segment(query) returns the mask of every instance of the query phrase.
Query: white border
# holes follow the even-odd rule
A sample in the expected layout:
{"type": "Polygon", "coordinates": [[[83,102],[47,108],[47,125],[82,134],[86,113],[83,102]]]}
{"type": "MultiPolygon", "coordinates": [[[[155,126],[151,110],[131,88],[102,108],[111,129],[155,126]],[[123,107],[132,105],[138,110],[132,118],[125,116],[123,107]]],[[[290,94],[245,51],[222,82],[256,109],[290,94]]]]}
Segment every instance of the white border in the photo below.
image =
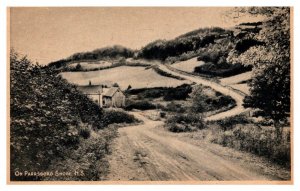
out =
{"type": "Polygon", "coordinates": [[[233,0],[235,1],[229,0],[216,0],[210,1],[188,0],[174,0],[170,1],[156,0],[147,1],[149,0],[71,0],[73,1],[67,0],[9,0],[5,5],[12,6],[283,6],[292,5],[296,2],[292,0],[284,0],[286,1],[278,0],[272,0],[272,2],[265,0],[233,0]]]}
{"type": "Polygon", "coordinates": [[[299,134],[300,122],[300,117],[297,117],[300,104],[297,99],[300,95],[299,79],[298,72],[300,72],[299,60],[299,47],[300,43],[297,34],[300,34],[299,27],[299,10],[300,8],[299,1],[295,0],[271,0],[216,0],[212,1],[174,0],[170,1],[154,0],[107,0],[103,1],[83,0],[12,0],[10,1],[1,1],[0,16],[0,40],[1,44],[0,51],[1,66],[0,73],[1,81],[0,79],[1,97],[0,101],[1,111],[0,146],[1,150],[0,177],[0,190],[28,190],[32,191],[39,190],[51,190],[55,189],[55,191],[70,189],[77,191],[81,190],[87,186],[79,185],[74,186],[68,185],[53,185],[49,186],[45,185],[33,186],[26,186],[6,185],[6,41],[6,7],[11,6],[294,6],[294,90],[294,146],[294,185],[149,185],[145,186],[139,185],[93,185],[88,187],[89,190],[98,190],[103,189],[111,191],[112,190],[121,190],[132,191],[144,189],[144,191],[161,189],[173,191],[190,190],[214,190],[233,191],[248,190],[266,191],[270,190],[279,191],[286,190],[284,191],[300,190],[299,161],[300,161],[299,152],[297,152],[300,140],[299,134]]]}

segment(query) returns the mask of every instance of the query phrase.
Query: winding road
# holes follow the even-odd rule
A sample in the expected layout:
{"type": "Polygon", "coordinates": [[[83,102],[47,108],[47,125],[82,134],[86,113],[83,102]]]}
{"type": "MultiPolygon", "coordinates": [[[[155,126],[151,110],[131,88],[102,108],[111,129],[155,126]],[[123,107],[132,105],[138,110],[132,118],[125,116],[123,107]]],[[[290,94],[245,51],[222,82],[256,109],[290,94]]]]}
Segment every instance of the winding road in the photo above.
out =
{"type": "MultiPolygon", "coordinates": [[[[110,181],[211,181],[215,180],[220,181],[235,181],[239,180],[250,181],[281,180],[286,180],[290,179],[290,174],[288,170],[269,162],[262,158],[249,153],[242,152],[215,144],[210,143],[200,138],[193,138],[196,134],[190,133],[189,137],[183,137],[189,133],[176,134],[168,131],[162,127],[164,123],[163,121],[154,121],[148,118],[141,111],[130,112],[144,123],[134,126],[129,126],[118,129],[119,135],[113,142],[112,147],[112,154],[107,157],[110,165],[110,170],[106,179],[110,181]]],[[[206,120],[217,120],[236,115],[246,111],[242,104],[244,95],[232,89],[199,77],[180,73],[164,65],[158,65],[161,70],[194,82],[198,84],[202,84],[231,97],[236,101],[236,108],[207,117],[206,120]]]]}
{"type": "Polygon", "coordinates": [[[260,158],[250,154],[241,152],[228,148],[198,140],[193,143],[191,138],[177,137],[183,134],[174,134],[162,128],[163,122],[150,120],[139,112],[131,112],[135,117],[145,122],[140,125],[125,127],[119,129],[119,136],[114,141],[112,145],[112,155],[107,156],[110,164],[110,171],[107,177],[108,181],[205,181],[220,180],[225,181],[248,180],[246,181],[280,180],[288,178],[288,172],[284,173],[284,169],[280,169],[272,164],[261,160],[260,158]]]}
{"type": "Polygon", "coordinates": [[[229,110],[210,116],[206,118],[207,121],[218,120],[237,115],[242,113],[248,111],[248,109],[245,109],[242,104],[243,104],[244,94],[227,86],[224,86],[218,83],[208,80],[205,79],[198,76],[195,76],[191,74],[185,73],[172,67],[168,65],[159,64],[158,67],[162,70],[175,76],[177,76],[193,82],[207,86],[225,95],[232,97],[235,101],[237,105],[233,108],[229,110]]]}

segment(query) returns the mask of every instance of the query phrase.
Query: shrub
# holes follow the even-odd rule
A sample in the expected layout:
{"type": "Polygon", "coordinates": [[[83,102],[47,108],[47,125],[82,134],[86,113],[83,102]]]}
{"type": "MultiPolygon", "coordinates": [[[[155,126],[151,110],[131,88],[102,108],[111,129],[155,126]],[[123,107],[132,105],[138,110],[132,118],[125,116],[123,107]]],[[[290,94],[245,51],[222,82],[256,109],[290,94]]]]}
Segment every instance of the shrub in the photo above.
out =
{"type": "Polygon", "coordinates": [[[109,110],[110,111],[106,111],[103,113],[103,117],[102,120],[104,125],[106,126],[110,124],[117,123],[132,123],[137,122],[137,120],[134,116],[123,111],[109,110]]]}
{"type": "Polygon", "coordinates": [[[252,66],[251,65],[247,66],[237,63],[238,64],[219,64],[211,62],[208,62],[200,66],[195,67],[194,72],[196,73],[208,75],[212,76],[227,77],[235,75],[252,70],[252,66]]]}
{"type": "Polygon", "coordinates": [[[191,93],[192,89],[191,85],[187,84],[182,84],[182,85],[175,87],[161,87],[149,88],[133,89],[126,91],[126,93],[134,95],[138,95],[138,98],[141,99],[148,98],[152,99],[162,97],[167,101],[176,100],[184,100],[188,98],[190,93],[191,93]]]}
{"type": "Polygon", "coordinates": [[[156,106],[153,104],[145,100],[141,101],[134,101],[128,104],[125,108],[127,110],[137,109],[140,110],[147,110],[156,109],[156,106]]]}
{"type": "Polygon", "coordinates": [[[209,103],[208,108],[209,111],[213,110],[220,109],[226,107],[231,107],[236,105],[236,103],[234,99],[232,97],[224,95],[221,95],[213,99],[212,98],[208,98],[207,97],[206,102],[209,103]]]}
{"type": "Polygon", "coordinates": [[[187,84],[182,84],[184,85],[181,85],[175,88],[168,88],[168,89],[165,94],[164,96],[164,100],[168,101],[175,100],[185,100],[190,96],[188,95],[192,92],[192,88],[191,86],[187,84]]]}
{"type": "Polygon", "coordinates": [[[91,133],[91,130],[88,128],[82,128],[81,130],[80,128],[79,135],[81,136],[85,139],[89,138],[91,133]]]}
{"type": "Polygon", "coordinates": [[[218,97],[222,95],[223,95],[223,94],[217,91],[216,92],[216,96],[218,97]]]}
{"type": "Polygon", "coordinates": [[[251,47],[254,46],[263,45],[265,44],[261,42],[254,39],[245,39],[238,41],[235,47],[235,51],[236,50],[240,53],[242,53],[246,51],[251,47]]]}
{"type": "Polygon", "coordinates": [[[161,118],[165,118],[166,114],[165,112],[160,112],[160,116],[161,118]]]}
{"type": "Polygon", "coordinates": [[[202,116],[193,114],[178,114],[171,116],[168,120],[167,118],[166,125],[167,129],[172,132],[184,132],[195,131],[199,129],[203,129],[205,127],[204,122],[202,118],[202,116]]]}
{"type": "Polygon", "coordinates": [[[275,133],[275,129],[270,127],[264,127],[262,128],[253,124],[244,125],[238,124],[231,129],[226,131],[222,130],[215,134],[212,142],[225,146],[235,148],[235,149],[250,152],[260,156],[263,156],[275,162],[284,166],[290,167],[290,132],[285,132],[282,140],[278,143],[275,133]]]}
{"type": "Polygon", "coordinates": [[[138,96],[140,99],[147,98],[158,98],[164,96],[166,90],[163,88],[150,88],[148,89],[147,89],[143,92],[138,94],[138,96]]]}
{"type": "Polygon", "coordinates": [[[71,176],[61,177],[59,176],[45,177],[44,180],[61,180],[92,181],[103,180],[109,171],[109,165],[107,160],[105,156],[110,153],[110,146],[111,142],[117,135],[116,128],[108,128],[95,132],[96,136],[93,136],[87,139],[83,139],[77,149],[69,152],[70,157],[60,158],[55,159],[49,166],[48,170],[51,171],[70,172],[74,172],[75,170],[80,173],[83,172],[85,176],[71,176]]]}
{"type": "Polygon", "coordinates": [[[215,94],[216,96],[209,94],[205,91],[208,88],[201,85],[196,85],[198,86],[195,86],[190,96],[192,99],[192,104],[190,108],[192,112],[202,113],[205,112],[219,110],[225,110],[229,108],[231,108],[236,105],[236,103],[233,98],[229,97],[231,96],[226,96],[217,91],[215,94]]]}
{"type": "MultiPolygon", "coordinates": [[[[105,129],[103,122],[103,113],[102,109],[84,95],[77,91],[75,86],[69,84],[54,71],[46,67],[41,67],[33,64],[26,58],[19,58],[17,54],[13,52],[10,59],[11,92],[10,109],[10,136],[11,180],[42,180],[45,178],[34,176],[26,177],[14,176],[14,171],[46,171],[57,170],[56,166],[61,162],[61,166],[67,165],[68,161],[73,161],[72,164],[85,165],[93,165],[96,160],[81,161],[81,157],[74,157],[74,153],[78,152],[84,143],[89,144],[86,146],[93,146],[93,142],[89,142],[90,138],[90,131],[94,130],[105,129]],[[83,128],[81,124],[85,124],[83,128]]],[[[99,156],[102,160],[107,151],[100,151],[105,153],[99,156]]],[[[60,177],[61,181],[69,178],[60,177]]],[[[104,140],[105,144],[108,144],[109,140],[104,140]]],[[[95,175],[91,180],[98,179],[95,175]]],[[[110,120],[106,120],[107,124],[112,122],[110,120]]],[[[83,151],[82,156],[88,154],[83,151]]],[[[100,170],[93,168],[95,172],[100,170]]],[[[75,179],[73,176],[68,179],[75,179]]]]}
{"type": "Polygon", "coordinates": [[[249,119],[244,115],[236,115],[238,116],[228,117],[227,118],[212,122],[213,123],[214,123],[218,124],[223,131],[226,131],[234,128],[236,126],[234,125],[241,124],[248,124],[252,122],[250,119],[249,119]]]}
{"type": "Polygon", "coordinates": [[[157,67],[153,67],[153,70],[157,73],[163,76],[173,78],[179,80],[184,80],[184,79],[178,76],[176,76],[167,72],[166,72],[162,70],[158,67],[156,66],[157,67]]]}
{"type": "Polygon", "coordinates": [[[205,101],[207,98],[203,91],[204,87],[201,85],[197,85],[193,90],[191,94],[192,102],[191,111],[193,112],[200,113],[204,112],[207,108],[207,103],[205,101]]]}
{"type": "Polygon", "coordinates": [[[166,107],[162,108],[164,111],[174,112],[178,113],[182,113],[186,111],[186,109],[181,106],[183,105],[179,104],[178,104],[174,102],[171,102],[167,104],[166,107]]]}
{"type": "Polygon", "coordinates": [[[82,66],[78,63],[75,68],[76,71],[81,71],[82,70],[82,66]]]}

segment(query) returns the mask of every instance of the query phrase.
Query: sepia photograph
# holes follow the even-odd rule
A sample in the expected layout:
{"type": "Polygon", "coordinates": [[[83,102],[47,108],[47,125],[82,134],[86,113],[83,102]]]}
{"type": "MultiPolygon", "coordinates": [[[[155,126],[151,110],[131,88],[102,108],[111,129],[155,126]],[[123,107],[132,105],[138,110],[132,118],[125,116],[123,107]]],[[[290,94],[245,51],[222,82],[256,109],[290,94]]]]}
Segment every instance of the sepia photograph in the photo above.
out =
{"type": "Polygon", "coordinates": [[[138,184],[288,184],[293,184],[293,109],[292,89],[293,59],[293,7],[259,7],[250,7],[7,7],[8,27],[8,62],[7,66],[8,84],[8,118],[7,139],[8,159],[7,170],[9,183],[55,183],[138,184]]]}

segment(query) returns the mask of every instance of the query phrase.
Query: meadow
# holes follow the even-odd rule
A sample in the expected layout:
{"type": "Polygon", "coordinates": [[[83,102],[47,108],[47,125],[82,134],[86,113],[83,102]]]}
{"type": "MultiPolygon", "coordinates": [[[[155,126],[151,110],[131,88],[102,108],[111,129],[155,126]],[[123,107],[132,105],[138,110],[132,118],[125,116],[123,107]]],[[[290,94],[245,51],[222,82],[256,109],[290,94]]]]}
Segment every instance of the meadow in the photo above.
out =
{"type": "Polygon", "coordinates": [[[61,72],[61,76],[69,82],[78,85],[88,85],[90,80],[94,85],[99,84],[110,82],[116,83],[124,90],[130,85],[133,89],[140,88],[163,87],[175,87],[181,85],[185,83],[191,83],[186,80],[180,80],[162,76],[158,74],[152,69],[147,69],[143,67],[119,66],[121,67],[112,68],[108,70],[104,70],[85,72],[61,72]]]}
{"type": "Polygon", "coordinates": [[[250,80],[253,72],[251,71],[249,72],[247,72],[239,74],[234,76],[223,78],[220,79],[220,83],[223,85],[227,85],[244,93],[248,95],[250,94],[249,89],[249,87],[247,83],[246,82],[250,80]]]}
{"type": "Polygon", "coordinates": [[[205,63],[201,61],[199,61],[198,62],[197,57],[193,57],[195,58],[192,58],[188,60],[180,62],[175,62],[177,63],[172,64],[172,68],[173,67],[177,69],[180,70],[187,72],[194,72],[195,67],[199,66],[205,63]]]}
{"type": "Polygon", "coordinates": [[[111,62],[103,61],[95,61],[91,62],[76,62],[68,65],[68,68],[72,69],[76,67],[79,63],[80,64],[82,69],[85,70],[89,70],[96,69],[100,68],[107,67],[111,66],[112,64],[111,62]]]}

